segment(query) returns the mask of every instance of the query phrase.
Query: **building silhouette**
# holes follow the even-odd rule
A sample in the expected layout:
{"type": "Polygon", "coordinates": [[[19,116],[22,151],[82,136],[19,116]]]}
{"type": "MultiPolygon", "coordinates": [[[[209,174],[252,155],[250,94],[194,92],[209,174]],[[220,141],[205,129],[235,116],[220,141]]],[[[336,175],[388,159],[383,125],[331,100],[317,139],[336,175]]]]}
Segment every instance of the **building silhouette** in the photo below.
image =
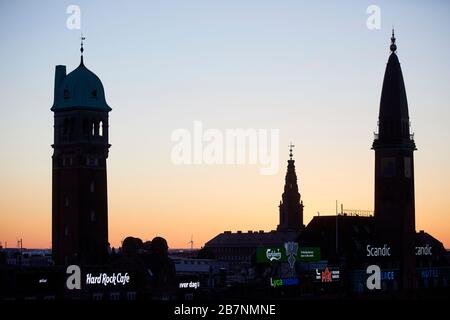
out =
{"type": "Polygon", "coordinates": [[[107,175],[106,162],[110,145],[108,141],[108,114],[111,110],[106,101],[102,83],[99,78],[84,65],[83,56],[83,37],[81,47],[81,58],[80,65],[66,76],[66,67],[61,65],[56,66],[55,72],[54,103],[51,109],[54,113],[54,138],[52,164],[52,245],[54,262],[59,265],[75,263],[90,264],[101,264],[107,259],[108,251],[108,215],[107,192],[107,175]]]}
{"type": "Polygon", "coordinates": [[[384,77],[381,96],[379,113],[378,130],[372,146],[375,152],[375,209],[374,214],[377,233],[380,235],[380,240],[392,245],[392,254],[394,258],[398,259],[401,272],[401,288],[408,290],[414,286],[415,266],[414,256],[415,222],[414,177],[414,169],[413,152],[417,149],[413,137],[410,131],[410,124],[406,92],[401,67],[396,53],[397,47],[393,29],[391,40],[390,50],[391,50],[384,77]]]}
{"type": "Polygon", "coordinates": [[[296,241],[303,229],[303,203],[300,197],[293,157],[292,149],[293,145],[291,143],[284,189],[279,207],[279,223],[277,229],[266,233],[264,230],[243,232],[239,231],[234,233],[227,230],[205,243],[205,248],[209,251],[219,260],[226,261],[233,265],[246,264],[250,264],[258,247],[284,246],[286,242],[296,241]]]}

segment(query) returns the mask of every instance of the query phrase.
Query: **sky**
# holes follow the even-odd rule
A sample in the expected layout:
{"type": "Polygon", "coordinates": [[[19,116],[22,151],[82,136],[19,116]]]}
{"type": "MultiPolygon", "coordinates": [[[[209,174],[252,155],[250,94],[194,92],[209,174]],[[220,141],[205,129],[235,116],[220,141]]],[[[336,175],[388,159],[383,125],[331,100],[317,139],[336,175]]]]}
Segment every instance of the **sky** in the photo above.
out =
{"type": "Polygon", "coordinates": [[[384,72],[389,53],[391,30],[393,24],[407,92],[411,124],[418,150],[415,154],[416,229],[426,231],[450,247],[450,89],[450,2],[444,1],[251,1],[12,1],[0,0],[0,242],[15,248],[17,239],[22,238],[24,247],[47,248],[51,246],[51,163],[53,131],[53,85],[55,65],[64,64],[70,72],[79,65],[80,32],[86,36],[84,57],[85,65],[101,78],[110,107],[110,150],[108,162],[109,242],[116,247],[129,234],[147,241],[162,235],[172,248],[188,247],[192,236],[196,248],[224,230],[274,230],[278,223],[278,206],[283,189],[290,142],[295,144],[294,155],[300,191],[305,207],[305,225],[317,214],[334,214],[336,199],[348,209],[373,210],[374,186],[374,152],[370,149],[377,126],[378,109],[384,72]],[[224,132],[229,129],[279,130],[278,173],[263,176],[258,165],[174,164],[171,153],[175,144],[170,137],[180,127],[193,133],[194,121],[201,121],[204,128],[224,132]],[[80,29],[68,29],[66,21],[72,15],[66,12],[69,5],[76,5],[81,9],[80,29]],[[367,8],[373,4],[380,9],[380,29],[369,29],[367,8]]]}

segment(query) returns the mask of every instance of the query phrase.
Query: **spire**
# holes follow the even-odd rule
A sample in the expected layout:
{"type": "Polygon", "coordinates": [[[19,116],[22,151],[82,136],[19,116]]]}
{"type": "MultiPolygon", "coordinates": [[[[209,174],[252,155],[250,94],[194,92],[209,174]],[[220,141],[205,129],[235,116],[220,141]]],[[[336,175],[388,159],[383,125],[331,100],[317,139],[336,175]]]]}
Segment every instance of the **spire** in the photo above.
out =
{"type": "Polygon", "coordinates": [[[394,27],[393,26],[392,31],[391,42],[390,49],[392,53],[395,53],[397,49],[397,45],[395,44],[396,40],[394,31],[394,27]]]}
{"type": "Polygon", "coordinates": [[[82,42],[86,39],[85,38],[83,35],[82,33],[80,38],[81,40],[80,53],[81,51],[81,60],[80,65],[84,65],[83,60],[83,54],[84,50],[83,45],[84,43],[82,42]]]}
{"type": "Polygon", "coordinates": [[[301,197],[299,192],[295,167],[295,160],[293,160],[293,149],[294,145],[290,142],[289,149],[290,150],[286,176],[285,177],[285,182],[284,191],[282,195],[282,200],[279,205],[280,215],[280,221],[277,230],[282,231],[299,231],[303,226],[303,205],[301,201],[301,197]]]}
{"type": "Polygon", "coordinates": [[[410,130],[408,106],[406,91],[400,63],[396,53],[397,45],[395,44],[396,40],[393,28],[392,30],[391,43],[390,47],[391,53],[389,57],[385,72],[380,102],[379,117],[379,133],[374,144],[378,145],[386,143],[399,143],[403,142],[410,143],[410,130]]]}

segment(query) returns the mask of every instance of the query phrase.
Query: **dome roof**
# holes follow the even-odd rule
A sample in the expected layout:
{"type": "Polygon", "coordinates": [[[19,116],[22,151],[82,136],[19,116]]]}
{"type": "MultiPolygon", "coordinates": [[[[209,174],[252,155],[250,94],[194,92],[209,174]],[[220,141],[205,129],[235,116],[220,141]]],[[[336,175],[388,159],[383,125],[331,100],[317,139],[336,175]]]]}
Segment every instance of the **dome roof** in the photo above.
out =
{"type": "Polygon", "coordinates": [[[82,59],[80,65],[74,70],[67,75],[65,75],[65,67],[59,66],[56,67],[55,82],[55,90],[54,103],[51,109],[53,111],[72,109],[89,109],[105,111],[110,111],[111,109],[106,102],[104,90],[101,80],[91,71],[85,67],[82,59]],[[64,69],[58,69],[58,67],[62,68],[64,69]]]}

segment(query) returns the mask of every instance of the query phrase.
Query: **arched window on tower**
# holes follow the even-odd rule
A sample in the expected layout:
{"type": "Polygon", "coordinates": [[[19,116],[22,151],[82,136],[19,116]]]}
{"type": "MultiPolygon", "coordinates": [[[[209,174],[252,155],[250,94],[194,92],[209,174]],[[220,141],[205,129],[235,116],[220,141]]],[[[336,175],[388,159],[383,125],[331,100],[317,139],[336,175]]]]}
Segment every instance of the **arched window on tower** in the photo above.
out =
{"type": "Polygon", "coordinates": [[[94,119],[93,126],[93,136],[98,136],[99,134],[99,122],[95,120],[94,119]]]}
{"type": "Polygon", "coordinates": [[[103,136],[103,123],[101,120],[99,123],[99,136],[103,136]]]}

